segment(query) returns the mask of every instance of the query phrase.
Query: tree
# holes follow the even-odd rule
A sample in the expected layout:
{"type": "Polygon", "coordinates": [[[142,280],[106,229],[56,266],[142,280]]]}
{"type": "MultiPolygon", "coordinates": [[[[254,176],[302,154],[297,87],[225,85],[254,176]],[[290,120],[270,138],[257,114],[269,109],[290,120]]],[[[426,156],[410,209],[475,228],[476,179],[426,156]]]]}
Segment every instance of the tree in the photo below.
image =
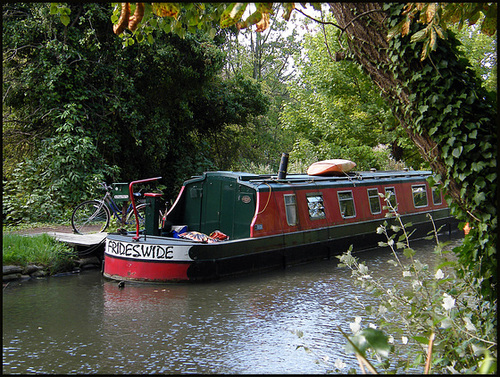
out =
{"type": "MultiPolygon", "coordinates": [[[[226,77],[241,76],[251,78],[257,81],[270,99],[269,109],[266,114],[252,119],[246,126],[232,125],[226,128],[222,134],[216,136],[220,139],[227,139],[227,145],[231,145],[238,157],[233,159],[230,169],[235,170],[250,170],[255,172],[270,173],[277,171],[279,161],[277,157],[284,151],[290,151],[292,142],[291,132],[283,129],[279,119],[279,115],[282,104],[289,96],[287,83],[294,74],[295,70],[292,65],[293,54],[300,48],[300,39],[296,30],[286,31],[286,22],[281,20],[277,14],[270,16],[271,26],[261,33],[246,29],[230,36],[224,46],[224,50],[227,55],[225,69],[226,77]]],[[[225,155],[229,157],[227,149],[225,155]]]]}
{"type": "Polygon", "coordinates": [[[497,92],[497,41],[496,37],[492,37],[481,33],[480,28],[475,25],[474,26],[460,30],[455,25],[451,28],[460,41],[462,45],[458,47],[459,49],[469,61],[472,65],[472,68],[477,74],[481,78],[483,86],[489,91],[493,92],[497,92]]]}
{"type": "MultiPolygon", "coordinates": [[[[116,174],[116,168],[106,162],[98,152],[98,146],[83,125],[93,124],[90,119],[99,124],[103,112],[101,106],[102,93],[94,87],[95,82],[86,74],[97,59],[95,52],[104,41],[98,39],[98,29],[91,27],[86,35],[79,40],[83,49],[88,49],[87,59],[82,59],[81,50],[66,41],[75,39],[74,33],[58,33],[62,26],[50,20],[47,6],[28,4],[3,4],[3,11],[3,133],[3,151],[6,158],[4,165],[4,212],[9,220],[59,219],[62,208],[69,203],[82,200],[97,180],[104,181],[104,176],[116,174]],[[77,67],[86,67],[79,70],[73,70],[77,67]],[[96,118],[88,117],[91,112],[96,118]]],[[[79,15],[84,26],[93,23],[98,25],[106,20],[103,12],[96,12],[92,15],[83,12],[83,7],[77,6],[72,9],[79,15]]],[[[103,39],[111,40],[107,33],[102,35],[103,39]]],[[[87,9],[96,7],[90,4],[87,9]]]]}
{"type": "Polygon", "coordinates": [[[403,159],[401,146],[405,145],[404,163],[417,169],[421,167],[423,161],[414,147],[411,151],[409,141],[404,132],[398,132],[397,123],[389,108],[370,79],[353,60],[335,61],[328,51],[337,51],[340,47],[337,40],[341,31],[329,25],[321,25],[315,35],[305,35],[305,40],[300,51],[298,67],[300,74],[292,85],[290,101],[286,103],[280,116],[285,127],[295,131],[297,137],[290,159],[308,167],[314,161],[336,157],[348,158],[355,161],[359,170],[380,169],[390,169],[394,167],[395,161],[403,159]],[[389,152],[394,157],[390,166],[389,152]]]}
{"type": "Polygon", "coordinates": [[[173,197],[186,177],[216,167],[212,134],[219,132],[225,124],[243,125],[266,110],[267,99],[258,84],[245,79],[226,79],[220,74],[224,63],[224,56],[219,46],[224,39],[223,33],[213,40],[203,33],[185,35],[184,39],[172,33],[157,41],[154,46],[134,44],[125,49],[112,32],[109,17],[110,7],[106,4],[70,4],[71,17],[67,27],[50,15],[51,5],[10,3],[3,5],[3,50],[4,54],[3,121],[4,179],[4,213],[9,220],[19,219],[40,220],[67,218],[64,212],[88,196],[94,196],[97,181],[129,181],[144,177],[161,175],[169,184],[165,190],[166,198],[173,197]]]}

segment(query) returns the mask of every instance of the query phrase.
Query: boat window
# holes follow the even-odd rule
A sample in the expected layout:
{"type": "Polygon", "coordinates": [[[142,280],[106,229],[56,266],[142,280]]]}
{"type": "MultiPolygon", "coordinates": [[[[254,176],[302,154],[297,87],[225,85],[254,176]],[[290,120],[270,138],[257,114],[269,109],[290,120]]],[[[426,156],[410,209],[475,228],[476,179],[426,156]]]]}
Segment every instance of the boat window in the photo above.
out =
{"type": "Polygon", "coordinates": [[[340,211],[343,218],[349,218],[354,217],[356,216],[353,195],[351,191],[348,191],[344,192],[338,192],[338,196],[340,211]]]}
{"type": "Polygon", "coordinates": [[[386,187],[385,190],[385,196],[388,197],[389,201],[389,202],[394,209],[397,210],[397,200],[396,196],[395,189],[394,187],[386,187]]]}
{"type": "Polygon", "coordinates": [[[376,214],[381,213],[380,199],[378,194],[378,190],[379,189],[376,188],[372,189],[368,189],[367,191],[369,200],[370,208],[372,214],[376,214]]]}
{"type": "Polygon", "coordinates": [[[442,204],[442,200],[441,191],[437,188],[432,188],[432,193],[433,203],[434,205],[438,205],[442,204]]]}
{"type": "Polygon", "coordinates": [[[309,212],[309,215],[311,219],[317,219],[326,218],[325,213],[322,194],[314,194],[310,195],[307,195],[307,199],[309,212]]]}
{"type": "Polygon", "coordinates": [[[194,185],[190,188],[189,192],[190,194],[190,198],[194,199],[197,198],[201,198],[202,194],[202,187],[199,187],[195,185],[194,185]]]}
{"type": "Polygon", "coordinates": [[[414,185],[416,186],[412,186],[413,200],[415,208],[426,207],[428,204],[426,186],[424,185],[414,185]]]}
{"type": "Polygon", "coordinates": [[[297,211],[296,200],[295,194],[285,194],[284,197],[285,206],[287,223],[291,226],[297,225],[298,221],[297,211]]]}

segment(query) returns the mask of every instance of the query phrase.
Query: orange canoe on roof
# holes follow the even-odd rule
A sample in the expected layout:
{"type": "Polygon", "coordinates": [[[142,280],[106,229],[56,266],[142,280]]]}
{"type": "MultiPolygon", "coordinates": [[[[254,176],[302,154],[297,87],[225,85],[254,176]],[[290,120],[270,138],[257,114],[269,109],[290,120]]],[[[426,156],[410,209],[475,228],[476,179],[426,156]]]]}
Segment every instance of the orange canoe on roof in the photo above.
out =
{"type": "Polygon", "coordinates": [[[307,173],[309,175],[341,175],[348,172],[356,166],[356,164],[350,160],[340,159],[333,159],[329,160],[325,160],[314,163],[308,168],[307,173]]]}

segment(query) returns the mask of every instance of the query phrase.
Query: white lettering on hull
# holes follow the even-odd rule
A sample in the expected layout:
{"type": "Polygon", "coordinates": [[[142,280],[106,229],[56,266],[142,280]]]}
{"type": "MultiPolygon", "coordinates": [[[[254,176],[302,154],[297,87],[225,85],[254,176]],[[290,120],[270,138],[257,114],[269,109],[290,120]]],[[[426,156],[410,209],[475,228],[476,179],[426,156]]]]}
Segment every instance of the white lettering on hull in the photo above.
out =
{"type": "Polygon", "coordinates": [[[111,256],[129,258],[148,261],[169,261],[173,262],[180,261],[193,261],[189,256],[189,252],[190,246],[185,246],[159,245],[139,243],[132,243],[117,241],[109,239],[106,239],[105,253],[111,256]]]}

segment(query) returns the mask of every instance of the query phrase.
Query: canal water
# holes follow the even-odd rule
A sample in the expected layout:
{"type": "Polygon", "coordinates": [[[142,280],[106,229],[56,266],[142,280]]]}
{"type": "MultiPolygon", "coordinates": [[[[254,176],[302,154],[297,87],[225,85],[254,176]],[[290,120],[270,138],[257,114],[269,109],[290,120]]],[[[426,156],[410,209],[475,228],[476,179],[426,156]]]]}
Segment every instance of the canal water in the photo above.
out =
{"type": "MultiPolygon", "coordinates": [[[[45,373],[56,374],[81,373],[134,374],[161,373],[168,374],[191,373],[314,374],[335,371],[335,361],[339,359],[349,368],[359,368],[354,356],[343,351],[346,341],[336,326],[351,334],[349,325],[357,315],[363,316],[365,312],[360,303],[376,303],[375,299],[352,284],[349,270],[337,267],[338,258],[256,275],[200,284],[173,284],[161,285],[128,283],[120,290],[116,281],[105,279],[98,270],[84,271],[80,274],[47,278],[9,284],[3,291],[3,373],[45,373]]],[[[387,260],[393,257],[389,249],[378,248],[357,255],[376,276],[400,280],[402,273],[391,270],[387,260]]],[[[421,262],[432,264],[435,257],[433,253],[434,243],[417,240],[413,245],[421,262]]],[[[452,236],[450,248],[460,244],[461,239],[452,236]]],[[[450,236],[441,236],[441,240],[448,240],[450,236]]]]}

